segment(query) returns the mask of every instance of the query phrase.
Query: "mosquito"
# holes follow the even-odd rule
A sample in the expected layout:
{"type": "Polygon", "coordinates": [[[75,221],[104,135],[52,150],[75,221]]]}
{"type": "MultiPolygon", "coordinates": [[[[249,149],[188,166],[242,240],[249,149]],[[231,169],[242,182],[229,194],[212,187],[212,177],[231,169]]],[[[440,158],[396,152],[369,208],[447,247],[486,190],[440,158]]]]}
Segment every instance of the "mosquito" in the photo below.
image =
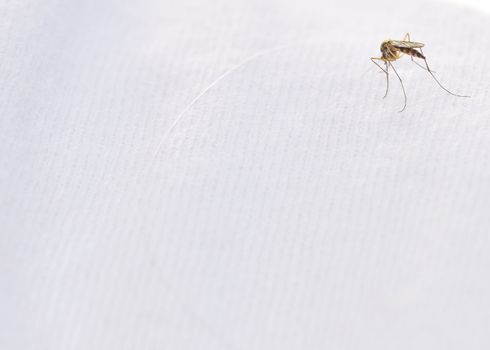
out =
{"type": "Polygon", "coordinates": [[[400,58],[405,54],[410,56],[412,61],[420,67],[428,72],[441,88],[450,94],[457,97],[471,97],[456,94],[450,91],[440,83],[433,73],[435,73],[429,67],[427,60],[423,53],[422,48],[425,44],[411,41],[409,32],[407,33],[401,41],[393,40],[387,40],[382,42],[380,49],[382,54],[381,57],[372,57],[371,60],[375,64],[386,74],[386,91],[383,98],[387,98],[389,87],[389,68],[392,68],[400,82],[404,96],[404,107],[398,112],[402,112],[405,110],[407,103],[407,97],[402,80],[392,63],[400,58]],[[413,59],[415,57],[424,60],[425,66],[422,65],[413,59]],[[384,62],[385,68],[384,68],[375,61],[380,61],[384,62]]]}

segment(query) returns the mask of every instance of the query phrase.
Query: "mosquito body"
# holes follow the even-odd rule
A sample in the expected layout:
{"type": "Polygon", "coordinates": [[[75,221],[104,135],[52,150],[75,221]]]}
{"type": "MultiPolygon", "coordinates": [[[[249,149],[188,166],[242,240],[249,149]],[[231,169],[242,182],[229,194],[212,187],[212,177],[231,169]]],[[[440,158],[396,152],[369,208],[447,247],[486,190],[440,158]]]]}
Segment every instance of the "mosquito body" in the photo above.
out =
{"type": "Polygon", "coordinates": [[[404,105],[400,112],[401,112],[406,108],[407,98],[402,80],[392,63],[393,62],[399,59],[405,54],[410,56],[412,61],[419,66],[430,73],[432,77],[443,90],[454,96],[461,97],[470,97],[456,94],[450,91],[442,85],[434,75],[434,71],[431,70],[428,65],[427,60],[422,51],[423,43],[413,42],[410,39],[410,35],[407,33],[402,41],[394,40],[386,40],[380,45],[381,57],[372,57],[371,60],[375,64],[385,73],[387,82],[385,94],[383,98],[387,96],[389,88],[389,68],[392,68],[400,82],[404,96],[404,105]],[[425,62],[425,67],[414,60],[414,57],[421,59],[425,62]],[[386,67],[384,68],[375,61],[382,61],[386,67]]]}

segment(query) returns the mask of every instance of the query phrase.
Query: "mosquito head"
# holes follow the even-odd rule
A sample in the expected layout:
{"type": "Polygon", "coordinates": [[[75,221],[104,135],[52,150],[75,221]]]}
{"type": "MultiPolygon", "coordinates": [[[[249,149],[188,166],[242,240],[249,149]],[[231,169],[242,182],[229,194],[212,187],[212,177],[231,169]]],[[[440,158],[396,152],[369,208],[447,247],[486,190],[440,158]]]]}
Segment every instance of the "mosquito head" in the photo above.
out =
{"type": "Polygon", "coordinates": [[[389,40],[385,40],[387,41],[383,41],[381,44],[380,49],[381,52],[385,52],[388,44],[389,42],[389,40]]]}
{"type": "Polygon", "coordinates": [[[396,51],[392,45],[392,41],[390,40],[387,40],[383,41],[380,47],[380,50],[382,54],[382,58],[388,60],[393,61],[399,58],[397,55],[396,51]]]}

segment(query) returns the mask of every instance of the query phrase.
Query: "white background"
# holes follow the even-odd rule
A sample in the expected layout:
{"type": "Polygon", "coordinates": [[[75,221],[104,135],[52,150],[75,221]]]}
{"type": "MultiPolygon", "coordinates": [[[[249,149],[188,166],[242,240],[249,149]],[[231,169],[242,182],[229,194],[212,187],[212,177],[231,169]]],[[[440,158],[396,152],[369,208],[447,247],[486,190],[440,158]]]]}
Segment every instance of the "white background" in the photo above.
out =
{"type": "MultiPolygon", "coordinates": [[[[490,13],[490,4],[488,1],[482,0],[450,0],[450,2],[468,6],[485,11],[485,12],[490,13]]],[[[443,2],[445,1],[440,1],[443,2]]]]}
{"type": "Polygon", "coordinates": [[[0,349],[46,349],[206,349],[391,349],[489,349],[490,283],[490,182],[489,15],[453,4],[418,1],[227,1],[28,0],[0,1],[0,349]],[[408,107],[402,114],[403,97],[397,77],[391,72],[389,97],[382,99],[386,79],[370,61],[385,38],[400,38],[409,30],[413,40],[427,43],[423,50],[441,82],[456,92],[471,95],[470,100],[447,95],[425,72],[405,58],[395,63],[407,91],[408,107]]]}

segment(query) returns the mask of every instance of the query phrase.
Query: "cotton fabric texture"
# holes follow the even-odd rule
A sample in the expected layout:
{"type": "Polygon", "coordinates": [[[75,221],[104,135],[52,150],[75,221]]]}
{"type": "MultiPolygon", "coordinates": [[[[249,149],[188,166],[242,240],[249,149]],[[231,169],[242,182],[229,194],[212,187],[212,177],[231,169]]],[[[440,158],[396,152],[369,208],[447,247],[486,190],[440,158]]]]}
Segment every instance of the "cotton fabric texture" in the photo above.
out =
{"type": "Polygon", "coordinates": [[[25,0],[0,3],[0,348],[12,350],[166,349],[171,350],[272,350],[337,349],[341,350],[484,349],[490,348],[490,125],[489,72],[490,35],[489,16],[462,7],[422,1],[302,1],[216,0],[205,1],[25,0]],[[409,31],[414,41],[426,42],[425,53],[440,82],[456,93],[472,95],[470,99],[455,98],[440,89],[430,76],[406,57],[394,63],[408,93],[408,107],[402,114],[403,96],[397,77],[391,73],[389,96],[384,100],[385,75],[369,61],[385,38],[400,39],[409,31]]]}

